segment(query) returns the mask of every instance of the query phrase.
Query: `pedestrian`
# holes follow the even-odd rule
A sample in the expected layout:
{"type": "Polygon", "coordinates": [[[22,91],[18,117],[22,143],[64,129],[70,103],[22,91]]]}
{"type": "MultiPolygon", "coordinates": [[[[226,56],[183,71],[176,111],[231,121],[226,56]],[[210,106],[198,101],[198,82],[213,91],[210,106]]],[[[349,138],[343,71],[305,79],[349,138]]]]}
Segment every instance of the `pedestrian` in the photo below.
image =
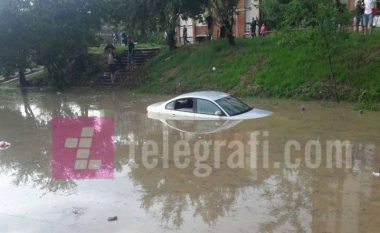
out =
{"type": "Polygon", "coordinates": [[[128,44],[128,36],[126,32],[122,32],[121,37],[122,45],[123,43],[126,47],[128,44]]]}
{"type": "Polygon", "coordinates": [[[115,73],[117,68],[115,63],[116,51],[115,47],[111,44],[113,43],[108,43],[104,50],[104,54],[105,52],[108,67],[108,71],[110,74],[111,83],[114,83],[115,77],[115,73]]]}
{"type": "Polygon", "coordinates": [[[375,0],[364,0],[365,9],[364,10],[364,20],[365,34],[367,35],[371,34],[372,30],[373,14],[373,10],[375,7],[375,0]]]}
{"type": "Polygon", "coordinates": [[[257,22],[257,21],[253,16],[251,24],[251,34],[252,38],[256,37],[257,36],[256,34],[257,22]]]}
{"type": "Polygon", "coordinates": [[[113,46],[116,46],[117,44],[117,33],[113,32],[112,36],[112,40],[113,46]]]}
{"type": "Polygon", "coordinates": [[[135,46],[133,40],[133,39],[130,35],[128,38],[128,63],[132,63],[133,62],[133,58],[135,46]]]}
{"type": "Polygon", "coordinates": [[[268,30],[265,24],[266,23],[263,23],[260,29],[260,35],[262,36],[266,36],[264,35],[268,34],[268,30]]]}
{"type": "Polygon", "coordinates": [[[120,32],[118,36],[119,40],[118,41],[120,44],[121,46],[123,43],[123,36],[124,32],[120,32]]]}
{"type": "Polygon", "coordinates": [[[184,45],[189,44],[190,43],[187,38],[187,28],[188,27],[184,26],[183,31],[183,35],[184,45]]]}
{"type": "Polygon", "coordinates": [[[365,8],[364,0],[357,0],[356,4],[355,13],[355,19],[356,31],[359,32],[359,25],[361,24],[363,31],[363,19],[365,8]]]}

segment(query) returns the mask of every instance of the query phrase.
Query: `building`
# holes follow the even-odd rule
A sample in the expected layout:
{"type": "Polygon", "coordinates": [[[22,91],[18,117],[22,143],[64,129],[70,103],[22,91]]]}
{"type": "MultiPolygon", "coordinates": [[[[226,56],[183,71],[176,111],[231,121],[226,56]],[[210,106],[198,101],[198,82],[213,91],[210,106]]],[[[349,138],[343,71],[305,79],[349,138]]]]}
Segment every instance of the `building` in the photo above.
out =
{"type": "MultiPolygon", "coordinates": [[[[250,35],[250,25],[254,16],[259,18],[260,14],[258,5],[259,1],[257,0],[239,0],[238,7],[237,11],[239,12],[235,17],[234,37],[244,37],[250,35]]],[[[176,38],[177,44],[183,43],[183,28],[187,27],[188,41],[191,43],[206,40],[209,34],[208,29],[207,23],[192,19],[184,20],[181,19],[177,28],[176,38]]],[[[339,0],[341,4],[343,4],[347,6],[349,10],[355,10],[356,0],[339,0]]],[[[216,25],[212,34],[212,39],[218,39],[220,32],[219,27],[220,26],[216,25]]],[[[377,2],[377,9],[380,10],[380,0],[376,0],[377,2]]]]}
{"type": "MultiPolygon", "coordinates": [[[[250,26],[253,17],[259,17],[258,0],[239,0],[237,11],[240,12],[235,16],[234,37],[242,37],[246,36],[250,34],[250,26]]],[[[188,40],[192,43],[205,40],[208,38],[209,32],[206,20],[202,20],[205,22],[201,22],[198,20],[191,19],[185,20],[181,19],[177,28],[176,39],[178,43],[183,43],[183,30],[185,27],[187,28],[188,40]]],[[[220,33],[218,25],[214,25],[214,30],[212,34],[212,39],[218,39],[220,33]]]]}
{"type": "MultiPolygon", "coordinates": [[[[354,10],[355,8],[355,7],[357,0],[341,0],[340,1],[342,4],[346,4],[347,5],[349,10],[354,10]]],[[[379,10],[380,8],[380,0],[376,0],[377,9],[379,10]]]]}

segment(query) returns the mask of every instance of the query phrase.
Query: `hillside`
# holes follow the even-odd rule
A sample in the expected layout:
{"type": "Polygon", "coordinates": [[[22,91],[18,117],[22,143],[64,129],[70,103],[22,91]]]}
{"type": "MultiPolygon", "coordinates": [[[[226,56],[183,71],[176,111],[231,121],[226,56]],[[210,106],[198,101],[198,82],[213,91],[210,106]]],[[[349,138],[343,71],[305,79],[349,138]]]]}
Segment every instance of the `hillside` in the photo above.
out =
{"type": "MultiPolygon", "coordinates": [[[[196,45],[184,46],[174,51],[164,51],[147,65],[147,83],[138,90],[143,92],[166,93],[186,92],[196,90],[217,90],[229,92],[239,96],[273,97],[284,98],[311,99],[332,99],[332,86],[329,80],[329,69],[327,56],[321,56],[321,51],[317,51],[306,38],[301,35],[295,40],[290,40],[297,43],[289,43],[289,35],[280,34],[252,39],[238,39],[236,46],[231,47],[223,40],[196,45]]],[[[376,31],[369,38],[353,33],[349,34],[347,39],[340,44],[336,54],[333,58],[334,68],[338,82],[338,93],[341,100],[359,102],[367,108],[374,108],[374,103],[380,102],[380,31],[376,31]]]]}

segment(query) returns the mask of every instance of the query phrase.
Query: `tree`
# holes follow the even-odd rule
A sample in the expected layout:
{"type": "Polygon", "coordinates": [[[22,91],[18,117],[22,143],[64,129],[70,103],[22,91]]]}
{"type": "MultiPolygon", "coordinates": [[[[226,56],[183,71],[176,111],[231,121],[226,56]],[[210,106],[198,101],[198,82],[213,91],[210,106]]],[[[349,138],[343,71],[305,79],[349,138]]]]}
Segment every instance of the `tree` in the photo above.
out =
{"type": "Polygon", "coordinates": [[[80,57],[87,55],[88,47],[95,42],[96,34],[100,27],[101,23],[101,19],[105,17],[104,6],[105,2],[101,0],[94,1],[88,0],[56,0],[54,1],[34,0],[34,14],[39,15],[39,25],[36,32],[37,34],[38,45],[36,49],[38,57],[38,62],[47,68],[49,78],[52,82],[54,86],[61,87],[66,86],[71,81],[67,79],[66,71],[67,67],[80,57]]]}
{"type": "Polygon", "coordinates": [[[266,0],[261,2],[259,5],[262,17],[261,21],[265,21],[265,23],[268,27],[273,28],[279,28],[284,23],[285,17],[285,13],[288,6],[288,4],[290,0],[266,0]]]}
{"type": "Polygon", "coordinates": [[[312,45],[314,50],[313,55],[327,61],[329,69],[329,76],[326,81],[330,84],[333,95],[336,100],[339,101],[338,91],[337,90],[338,86],[337,75],[335,71],[335,63],[334,58],[339,51],[343,41],[347,38],[347,33],[340,27],[350,22],[350,15],[345,7],[344,9],[334,1],[328,0],[292,0],[285,14],[286,22],[286,26],[291,29],[308,29],[310,33],[309,36],[309,41],[312,45]]]}
{"type": "Polygon", "coordinates": [[[25,77],[25,70],[30,62],[33,54],[35,43],[35,36],[30,32],[33,32],[36,26],[36,22],[31,11],[32,7],[31,1],[23,0],[4,0],[0,2],[0,68],[5,75],[10,75],[16,70],[18,70],[20,86],[26,86],[27,84],[25,77]]]}
{"type": "Polygon", "coordinates": [[[235,45],[235,39],[233,35],[233,28],[235,21],[234,16],[238,13],[237,10],[237,5],[239,1],[237,0],[210,0],[210,8],[213,12],[219,24],[226,29],[226,34],[228,41],[230,45],[235,45]]]}
{"type": "Polygon", "coordinates": [[[45,66],[48,72],[48,75],[53,85],[63,87],[69,83],[65,76],[66,70],[70,63],[82,55],[87,54],[87,48],[93,41],[95,43],[96,33],[100,27],[103,18],[106,18],[107,11],[105,11],[108,0],[57,0],[53,1],[39,0],[3,0],[0,4],[0,48],[0,67],[10,73],[17,69],[19,71],[20,83],[21,87],[27,85],[25,78],[25,69],[32,62],[45,66]]]}
{"type": "Polygon", "coordinates": [[[136,28],[137,26],[141,30],[153,32],[157,31],[166,33],[166,42],[170,49],[176,48],[176,39],[175,41],[176,29],[180,17],[184,18],[189,17],[196,18],[202,13],[203,13],[208,0],[195,0],[191,1],[181,0],[143,0],[139,1],[131,0],[127,0],[127,7],[126,14],[127,20],[126,24],[136,28]],[[145,17],[140,17],[142,13],[145,17]]]}

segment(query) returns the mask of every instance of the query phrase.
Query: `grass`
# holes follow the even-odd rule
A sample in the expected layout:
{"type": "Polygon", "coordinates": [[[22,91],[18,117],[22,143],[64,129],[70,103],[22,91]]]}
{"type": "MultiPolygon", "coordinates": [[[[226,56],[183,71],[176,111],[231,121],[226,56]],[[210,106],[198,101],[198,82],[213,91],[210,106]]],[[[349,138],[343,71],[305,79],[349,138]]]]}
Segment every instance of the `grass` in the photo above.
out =
{"type": "MultiPolygon", "coordinates": [[[[96,47],[91,47],[89,48],[89,52],[90,54],[99,55],[103,55],[104,53],[104,46],[100,45],[102,46],[96,47]]],[[[123,53],[126,49],[127,48],[123,45],[119,45],[119,43],[116,47],[116,51],[118,55],[119,54],[123,53]]]]}
{"type": "MultiPolygon", "coordinates": [[[[47,84],[48,83],[47,76],[47,71],[44,69],[43,69],[30,74],[26,75],[26,79],[30,86],[43,86],[47,84]]],[[[7,86],[12,87],[18,87],[19,85],[19,81],[18,79],[8,84],[7,85],[7,86]]]]}
{"type": "MultiPolygon", "coordinates": [[[[197,90],[217,90],[234,93],[239,96],[251,96],[308,99],[329,99],[333,98],[329,73],[328,59],[307,40],[307,36],[299,34],[295,44],[289,44],[287,35],[281,34],[253,39],[237,39],[237,46],[230,46],[223,40],[196,45],[184,46],[174,51],[164,51],[147,65],[148,80],[146,84],[138,89],[142,92],[161,93],[168,93],[185,92],[197,90]]],[[[338,80],[338,94],[342,100],[365,102],[366,108],[376,108],[373,104],[380,101],[380,43],[380,31],[375,31],[371,37],[364,37],[351,32],[347,39],[340,43],[336,54],[333,58],[334,70],[338,80]]]]}
{"type": "MultiPolygon", "coordinates": [[[[136,46],[137,49],[142,48],[161,48],[162,46],[162,45],[154,43],[138,43],[136,46]]],[[[104,45],[102,45],[98,47],[93,47],[89,48],[89,53],[92,54],[99,55],[103,55],[104,53],[104,45]]],[[[122,54],[123,52],[127,50],[127,48],[125,45],[117,44],[116,47],[116,51],[118,55],[122,54]]]]}

